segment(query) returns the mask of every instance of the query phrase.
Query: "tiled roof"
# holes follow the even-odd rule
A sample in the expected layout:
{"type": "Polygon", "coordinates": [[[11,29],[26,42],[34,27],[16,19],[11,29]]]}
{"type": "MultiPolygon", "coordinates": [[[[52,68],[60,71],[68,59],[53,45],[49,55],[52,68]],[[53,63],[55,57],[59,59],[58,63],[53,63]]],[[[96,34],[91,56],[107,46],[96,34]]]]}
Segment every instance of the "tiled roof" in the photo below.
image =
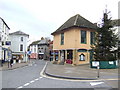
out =
{"type": "Polygon", "coordinates": [[[31,43],[30,45],[38,45],[39,44],[40,45],[44,44],[48,44],[48,40],[46,39],[42,39],[44,40],[38,40],[31,43]]]}
{"type": "Polygon", "coordinates": [[[12,35],[25,35],[29,36],[29,35],[21,31],[17,31],[9,34],[12,35]]]}
{"type": "Polygon", "coordinates": [[[97,27],[97,26],[83,17],[78,14],[74,16],[69,19],[61,26],[54,32],[53,31],[52,35],[56,33],[71,27],[75,27],[73,26],[77,27],[86,28],[92,29],[96,29],[97,27]]]}
{"type": "Polygon", "coordinates": [[[42,40],[38,40],[33,42],[29,45],[36,45],[42,40]]]}

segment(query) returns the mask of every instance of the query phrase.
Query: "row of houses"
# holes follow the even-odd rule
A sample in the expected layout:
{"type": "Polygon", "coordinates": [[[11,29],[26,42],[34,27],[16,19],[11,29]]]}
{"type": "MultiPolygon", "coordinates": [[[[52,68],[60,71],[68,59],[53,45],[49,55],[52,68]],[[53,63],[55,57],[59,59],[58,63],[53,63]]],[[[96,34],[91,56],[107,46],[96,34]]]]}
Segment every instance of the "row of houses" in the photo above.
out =
{"type": "Polygon", "coordinates": [[[29,46],[30,55],[30,59],[38,59],[43,60],[41,59],[47,60],[52,59],[52,53],[53,45],[53,41],[52,41],[48,38],[43,38],[42,36],[41,40],[39,40],[32,42],[29,46]],[[50,59],[50,57],[51,57],[51,58],[50,59]]]}
{"type": "Polygon", "coordinates": [[[1,64],[12,59],[13,59],[15,64],[16,61],[22,60],[24,61],[28,59],[25,59],[26,54],[27,50],[27,45],[28,47],[27,43],[29,36],[29,35],[24,33],[21,31],[17,31],[13,33],[9,33],[10,29],[6,22],[0,17],[0,65],[3,65],[1,64]]]}

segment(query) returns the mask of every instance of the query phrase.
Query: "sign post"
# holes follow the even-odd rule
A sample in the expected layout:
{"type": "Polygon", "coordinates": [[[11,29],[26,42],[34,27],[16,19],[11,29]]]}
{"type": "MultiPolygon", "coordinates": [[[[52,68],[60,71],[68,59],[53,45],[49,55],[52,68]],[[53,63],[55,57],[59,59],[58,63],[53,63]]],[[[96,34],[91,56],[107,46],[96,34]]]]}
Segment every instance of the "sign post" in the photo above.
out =
{"type": "Polygon", "coordinates": [[[98,64],[97,67],[97,78],[101,77],[100,76],[99,68],[100,68],[98,64]]]}

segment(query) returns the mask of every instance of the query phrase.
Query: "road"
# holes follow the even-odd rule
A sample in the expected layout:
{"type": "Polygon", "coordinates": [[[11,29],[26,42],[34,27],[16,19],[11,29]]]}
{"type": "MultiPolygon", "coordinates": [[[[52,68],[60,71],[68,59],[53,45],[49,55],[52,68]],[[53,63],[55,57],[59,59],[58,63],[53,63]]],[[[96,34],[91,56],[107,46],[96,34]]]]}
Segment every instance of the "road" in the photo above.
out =
{"type": "MultiPolygon", "coordinates": [[[[109,83],[109,81],[77,81],[63,80],[48,78],[41,76],[40,73],[43,69],[46,63],[46,61],[39,60],[35,60],[34,63],[27,66],[11,70],[3,71],[2,72],[2,88],[94,88],[94,89],[102,87],[100,88],[108,88],[108,90],[112,87],[109,85],[114,83],[109,83]]],[[[117,81],[112,81],[115,82],[117,81]]]]}

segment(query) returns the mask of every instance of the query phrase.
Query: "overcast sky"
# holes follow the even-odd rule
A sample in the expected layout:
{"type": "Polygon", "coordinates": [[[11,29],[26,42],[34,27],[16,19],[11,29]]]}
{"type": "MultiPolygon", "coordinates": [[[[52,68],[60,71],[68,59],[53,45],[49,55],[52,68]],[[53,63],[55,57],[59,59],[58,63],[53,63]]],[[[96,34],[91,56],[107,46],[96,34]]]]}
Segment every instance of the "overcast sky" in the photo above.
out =
{"type": "Polygon", "coordinates": [[[103,17],[103,12],[105,9],[107,4],[107,7],[108,11],[111,11],[110,15],[112,18],[113,19],[117,19],[118,17],[118,1],[120,0],[0,0],[0,17],[2,17],[8,25],[11,28],[10,33],[13,32],[20,30],[30,35],[30,42],[35,41],[33,40],[38,40],[42,37],[48,37],[52,38],[51,33],[61,26],[63,23],[71,17],[77,14],[79,14],[90,21],[94,23],[100,22],[102,17],[103,17]]]}

